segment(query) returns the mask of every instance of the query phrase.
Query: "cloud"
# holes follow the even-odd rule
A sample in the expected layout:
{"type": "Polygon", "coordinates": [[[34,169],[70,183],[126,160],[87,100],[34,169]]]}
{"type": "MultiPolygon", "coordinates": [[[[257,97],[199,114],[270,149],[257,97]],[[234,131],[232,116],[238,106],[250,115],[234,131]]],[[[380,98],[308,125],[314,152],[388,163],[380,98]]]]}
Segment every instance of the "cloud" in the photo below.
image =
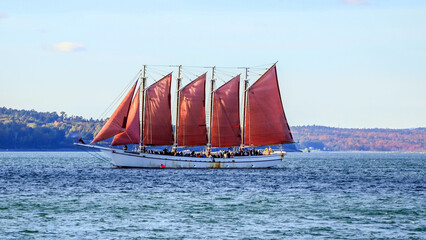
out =
{"type": "Polygon", "coordinates": [[[50,45],[49,49],[59,52],[76,52],[85,51],[86,49],[85,45],[81,43],[71,42],[61,42],[54,44],[50,45]]]}
{"type": "Polygon", "coordinates": [[[364,5],[368,4],[368,2],[364,0],[343,0],[343,3],[349,5],[364,5]]]}

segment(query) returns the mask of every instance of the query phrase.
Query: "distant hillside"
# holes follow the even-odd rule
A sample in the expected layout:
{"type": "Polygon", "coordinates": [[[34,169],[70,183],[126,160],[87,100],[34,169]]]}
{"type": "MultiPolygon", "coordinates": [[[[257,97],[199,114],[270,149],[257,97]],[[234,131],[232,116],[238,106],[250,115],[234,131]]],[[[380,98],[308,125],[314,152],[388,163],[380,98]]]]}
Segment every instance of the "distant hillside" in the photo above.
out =
{"type": "Polygon", "coordinates": [[[19,110],[2,107],[0,110],[0,149],[47,149],[70,148],[77,137],[82,136],[86,136],[92,140],[94,133],[99,132],[104,122],[101,120],[88,120],[78,116],[67,116],[65,112],[61,112],[59,116],[56,112],[38,112],[34,110],[19,110]]]}
{"type": "MultiPolygon", "coordinates": [[[[90,141],[100,130],[105,120],[84,119],[78,116],[69,116],[64,112],[38,112],[34,110],[19,110],[2,107],[0,110],[0,149],[48,149],[73,148],[72,143],[76,141],[79,137],[83,136],[86,141],[90,141]]],[[[308,148],[321,150],[342,151],[426,151],[425,147],[426,137],[426,128],[408,129],[359,129],[337,128],[318,126],[293,126],[291,128],[293,135],[298,147],[302,149],[308,148]]]]}
{"type": "Polygon", "coordinates": [[[426,141],[426,128],[406,129],[379,129],[381,128],[369,129],[341,128],[337,128],[321,126],[293,126],[291,129],[294,137],[298,143],[299,148],[303,149],[308,148],[323,150],[340,151],[422,151],[422,152],[426,151],[425,145],[426,141]]]}

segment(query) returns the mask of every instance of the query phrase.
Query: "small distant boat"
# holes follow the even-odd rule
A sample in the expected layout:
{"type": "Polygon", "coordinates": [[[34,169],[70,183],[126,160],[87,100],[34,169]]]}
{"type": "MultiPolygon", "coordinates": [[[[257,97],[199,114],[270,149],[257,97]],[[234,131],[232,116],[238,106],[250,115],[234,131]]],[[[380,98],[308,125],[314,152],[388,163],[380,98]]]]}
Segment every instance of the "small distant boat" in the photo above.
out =
{"type": "Polygon", "coordinates": [[[254,147],[294,143],[282,104],[276,70],[276,63],[249,87],[247,73],[249,68],[245,68],[245,74],[242,110],[240,114],[240,74],[234,77],[226,83],[215,90],[215,67],[212,68],[210,95],[210,105],[208,117],[209,127],[207,128],[205,108],[206,97],[205,91],[207,72],[201,75],[184,87],[180,88],[182,66],[178,66],[176,103],[176,122],[174,132],[172,127],[171,98],[172,73],[168,74],[150,86],[146,88],[146,64],[140,72],[140,81],[136,81],[121,103],[103,127],[90,144],[75,143],[79,146],[98,149],[111,157],[113,164],[117,167],[146,168],[269,168],[278,165],[283,158],[285,152],[273,153],[270,147],[261,152],[254,147]],[[112,147],[123,145],[127,148],[126,144],[139,144],[139,148],[136,152],[112,147]],[[103,147],[94,144],[114,136],[110,147],[103,147]],[[204,147],[203,151],[178,150],[178,148],[200,146],[204,147]],[[150,147],[172,146],[172,150],[156,151],[150,147]],[[214,151],[219,148],[230,150],[214,151]],[[239,149],[232,152],[232,147],[239,149]],[[241,124],[240,115],[243,119],[241,124]]]}

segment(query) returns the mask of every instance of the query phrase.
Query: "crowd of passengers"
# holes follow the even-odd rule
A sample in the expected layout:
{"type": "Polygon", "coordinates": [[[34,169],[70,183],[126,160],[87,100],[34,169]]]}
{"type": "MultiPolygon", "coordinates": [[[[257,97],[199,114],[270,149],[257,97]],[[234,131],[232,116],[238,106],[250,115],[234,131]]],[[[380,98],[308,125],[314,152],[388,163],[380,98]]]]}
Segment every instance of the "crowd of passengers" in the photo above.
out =
{"type": "MultiPolygon", "coordinates": [[[[199,157],[204,158],[208,157],[221,158],[232,158],[235,156],[251,156],[264,155],[268,155],[273,153],[273,151],[270,146],[269,148],[265,148],[265,150],[264,151],[253,149],[255,148],[248,149],[244,149],[240,148],[239,151],[236,151],[228,150],[208,153],[208,151],[195,152],[194,149],[192,152],[186,151],[170,151],[166,148],[161,151],[142,148],[142,152],[146,153],[164,155],[176,156],[193,157],[199,157]]],[[[124,150],[127,150],[127,146],[125,146],[124,150]]]]}

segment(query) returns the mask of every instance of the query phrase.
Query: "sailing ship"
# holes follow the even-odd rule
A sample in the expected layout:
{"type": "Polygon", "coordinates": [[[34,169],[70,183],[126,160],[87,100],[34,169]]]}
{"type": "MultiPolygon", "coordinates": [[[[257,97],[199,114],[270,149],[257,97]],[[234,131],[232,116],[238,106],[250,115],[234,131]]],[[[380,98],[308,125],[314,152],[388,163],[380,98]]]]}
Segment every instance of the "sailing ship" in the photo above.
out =
{"type": "Polygon", "coordinates": [[[250,86],[247,75],[248,68],[245,68],[245,74],[242,101],[240,105],[240,75],[236,76],[215,90],[215,67],[212,68],[212,74],[210,84],[210,104],[208,118],[208,128],[206,118],[206,92],[207,72],[201,75],[181,89],[181,75],[182,65],[178,66],[178,74],[176,80],[176,106],[175,129],[172,125],[171,96],[172,73],[168,74],[150,86],[146,88],[146,64],[142,69],[138,78],[113,114],[90,144],[75,143],[79,146],[98,149],[110,157],[114,166],[119,167],[146,168],[269,168],[278,165],[284,156],[285,151],[273,152],[270,147],[261,152],[254,147],[259,147],[294,143],[292,135],[283,109],[277,75],[276,64],[273,64],[261,77],[250,86]],[[95,143],[114,137],[109,147],[102,147],[95,143]],[[127,150],[127,144],[139,144],[139,150],[127,150]],[[190,151],[184,149],[197,146],[204,147],[202,151],[190,151]],[[156,151],[151,147],[166,146],[163,151],[156,151]],[[124,149],[113,147],[125,145],[124,149]]]}

